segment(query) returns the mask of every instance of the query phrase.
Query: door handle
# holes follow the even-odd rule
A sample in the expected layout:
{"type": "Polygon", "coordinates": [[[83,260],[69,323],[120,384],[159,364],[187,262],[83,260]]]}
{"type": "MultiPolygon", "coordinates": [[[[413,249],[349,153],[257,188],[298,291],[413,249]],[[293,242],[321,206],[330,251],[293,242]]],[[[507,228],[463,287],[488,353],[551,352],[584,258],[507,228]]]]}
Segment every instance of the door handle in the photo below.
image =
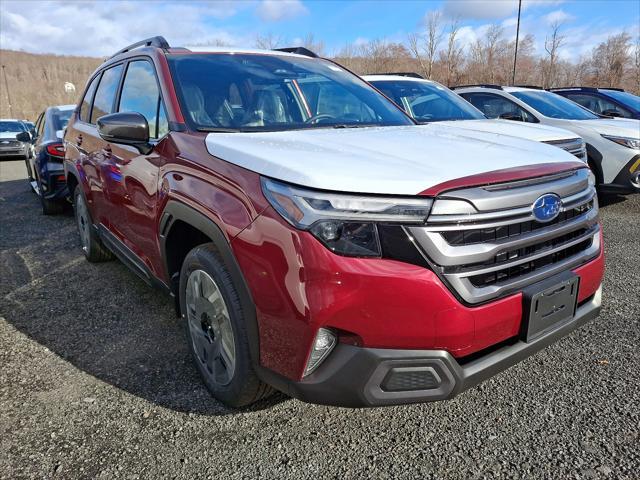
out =
{"type": "Polygon", "coordinates": [[[80,146],[82,143],[83,138],[81,134],[80,134],[75,138],[77,146],[80,146]]]}

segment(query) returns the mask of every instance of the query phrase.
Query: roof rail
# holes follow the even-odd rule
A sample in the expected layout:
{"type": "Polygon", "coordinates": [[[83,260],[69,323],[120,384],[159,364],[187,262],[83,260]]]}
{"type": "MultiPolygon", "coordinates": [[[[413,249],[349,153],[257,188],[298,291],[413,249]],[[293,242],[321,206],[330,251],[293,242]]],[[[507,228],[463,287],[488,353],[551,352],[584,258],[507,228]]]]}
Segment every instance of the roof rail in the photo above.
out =
{"type": "Polygon", "coordinates": [[[544,90],[544,88],[540,86],[534,85],[519,84],[517,85],[513,85],[514,87],[525,88],[540,90],[544,90]]]}
{"type": "Polygon", "coordinates": [[[548,88],[549,91],[572,90],[580,90],[590,92],[594,92],[600,90],[609,90],[620,91],[624,92],[625,90],[621,88],[607,87],[594,87],[576,86],[571,87],[560,87],[548,88]]]}
{"type": "Polygon", "coordinates": [[[288,53],[291,53],[305,56],[313,58],[320,58],[317,54],[310,50],[304,47],[287,47],[283,48],[276,48],[272,50],[288,53]]]}
{"type": "Polygon", "coordinates": [[[489,84],[470,84],[466,85],[462,85],[451,87],[452,90],[464,88],[477,87],[481,87],[485,88],[503,90],[503,87],[499,85],[489,84]]]}
{"type": "Polygon", "coordinates": [[[151,46],[159,48],[166,49],[170,48],[170,46],[166,39],[162,36],[155,36],[140,41],[132,44],[117,52],[109,58],[113,58],[118,55],[125,53],[139,47],[144,47],[151,46]]]}
{"type": "Polygon", "coordinates": [[[424,76],[420,75],[419,73],[413,72],[385,72],[381,73],[371,73],[366,75],[370,75],[392,76],[400,76],[413,78],[424,79],[424,76]]]}

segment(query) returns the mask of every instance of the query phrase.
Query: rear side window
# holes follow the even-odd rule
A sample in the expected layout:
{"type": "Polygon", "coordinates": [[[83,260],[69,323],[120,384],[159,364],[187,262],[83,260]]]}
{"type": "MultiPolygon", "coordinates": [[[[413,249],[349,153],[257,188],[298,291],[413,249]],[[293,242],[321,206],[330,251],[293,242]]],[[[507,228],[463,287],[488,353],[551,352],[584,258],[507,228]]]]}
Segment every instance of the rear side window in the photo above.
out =
{"type": "Polygon", "coordinates": [[[100,78],[100,74],[93,79],[93,80],[89,86],[83,99],[81,104],[79,117],[81,121],[88,123],[90,122],[91,101],[100,78]]]}
{"type": "Polygon", "coordinates": [[[628,118],[632,118],[632,114],[618,105],[605,99],[605,98],[594,95],[586,94],[577,94],[571,93],[566,95],[566,97],[575,102],[596,113],[608,115],[614,112],[623,117],[628,118]]]}
{"type": "Polygon", "coordinates": [[[129,64],[123,84],[118,112],[125,112],[129,111],[139,113],[147,119],[150,137],[157,138],[165,134],[168,129],[164,107],[162,103],[154,69],[151,63],[143,60],[141,61],[134,61],[129,64]]]}
{"type": "Polygon", "coordinates": [[[108,114],[113,113],[113,106],[123,67],[122,64],[105,70],[99,83],[93,103],[90,123],[95,124],[98,118],[108,114]]]}

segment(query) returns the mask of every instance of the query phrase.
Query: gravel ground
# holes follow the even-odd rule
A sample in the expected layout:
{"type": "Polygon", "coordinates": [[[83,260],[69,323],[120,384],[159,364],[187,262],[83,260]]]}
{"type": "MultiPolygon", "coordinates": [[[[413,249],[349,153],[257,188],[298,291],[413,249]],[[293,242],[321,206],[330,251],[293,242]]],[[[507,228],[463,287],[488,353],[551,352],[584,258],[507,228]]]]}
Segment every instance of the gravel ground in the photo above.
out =
{"type": "Polygon", "coordinates": [[[80,256],[72,214],[55,217],[42,217],[36,197],[28,189],[20,162],[0,163],[0,381],[0,478],[461,478],[640,478],[640,358],[638,352],[640,333],[640,271],[639,240],[640,196],[613,199],[602,210],[608,264],[602,314],[597,320],[531,358],[453,400],[439,403],[376,409],[353,410],[310,405],[278,395],[245,411],[232,411],[210,398],[189,361],[182,331],[169,299],[144,285],[119,262],[91,265],[80,256]]]}

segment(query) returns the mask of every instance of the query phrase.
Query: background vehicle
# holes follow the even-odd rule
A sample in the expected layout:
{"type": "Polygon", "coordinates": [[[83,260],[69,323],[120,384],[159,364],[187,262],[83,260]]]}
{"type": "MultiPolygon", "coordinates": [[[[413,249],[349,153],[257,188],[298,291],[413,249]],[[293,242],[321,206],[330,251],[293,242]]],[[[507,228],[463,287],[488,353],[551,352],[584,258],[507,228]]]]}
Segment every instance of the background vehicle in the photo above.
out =
{"type": "Polygon", "coordinates": [[[302,48],[280,51],[209,48],[196,51],[172,47],[160,36],[124,48],[100,66],[90,79],[66,132],[65,168],[84,254],[89,261],[103,261],[115,254],[145,281],[175,295],[194,361],[212,395],[231,406],[247,405],[269,393],[270,385],[305,401],[344,406],[382,405],[448,399],[537,351],[595,317],[600,310],[603,261],[595,191],[588,167],[569,153],[542,143],[505,136],[502,143],[458,134],[456,130],[418,128],[408,116],[360,78],[302,48]]]}
{"type": "Polygon", "coordinates": [[[550,88],[549,91],[565,97],[579,104],[595,113],[609,117],[613,117],[630,118],[640,120],[640,97],[624,91],[623,89],[607,88],[579,87],[550,88]]]}
{"type": "Polygon", "coordinates": [[[31,139],[30,135],[27,137],[22,136],[20,141],[17,137],[20,133],[27,132],[25,125],[21,121],[14,119],[0,119],[0,158],[17,157],[28,159],[30,151],[29,143],[31,139]]]}
{"type": "Polygon", "coordinates": [[[448,125],[480,132],[509,135],[550,144],[566,150],[585,162],[587,161],[586,148],[584,141],[574,133],[562,129],[541,125],[517,124],[500,119],[489,119],[479,110],[446,87],[434,81],[424,79],[416,74],[410,75],[379,74],[377,75],[365,75],[364,78],[400,106],[419,123],[428,123],[437,122],[441,125],[448,125]]]}
{"type": "Polygon", "coordinates": [[[64,155],[63,134],[69,120],[75,109],[75,105],[51,106],[40,114],[36,122],[36,136],[34,140],[35,155],[31,160],[27,160],[27,166],[29,182],[40,199],[44,215],[61,213],[69,193],[67,188],[63,165],[64,155]]]}
{"type": "Polygon", "coordinates": [[[567,129],[581,136],[586,143],[589,166],[595,174],[600,191],[604,192],[623,193],[636,192],[640,190],[640,121],[628,119],[603,119],[579,105],[557,94],[539,89],[520,87],[504,87],[492,85],[455,87],[454,91],[491,118],[503,118],[530,123],[541,123],[567,129]]]}

